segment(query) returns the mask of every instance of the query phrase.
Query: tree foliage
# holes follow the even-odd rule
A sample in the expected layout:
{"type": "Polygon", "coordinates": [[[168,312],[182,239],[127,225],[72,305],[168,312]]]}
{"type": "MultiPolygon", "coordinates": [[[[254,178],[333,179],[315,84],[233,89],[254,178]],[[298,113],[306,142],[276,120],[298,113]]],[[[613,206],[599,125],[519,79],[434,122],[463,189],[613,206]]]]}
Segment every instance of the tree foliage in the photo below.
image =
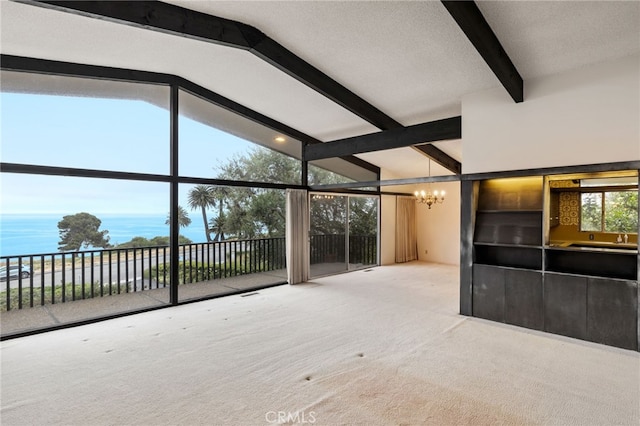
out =
{"type": "MultiPolygon", "coordinates": [[[[117,248],[129,248],[152,247],[162,247],[169,246],[170,236],[156,236],[152,238],[148,239],[140,236],[136,236],[131,240],[124,243],[118,244],[117,248]]],[[[182,245],[187,244],[191,244],[192,242],[190,239],[182,235],[179,235],[179,244],[182,245]]]]}
{"type": "Polygon", "coordinates": [[[636,233],[638,230],[638,191],[609,191],[607,192],[591,192],[582,194],[581,203],[581,231],[587,231],[621,233],[636,233]]]}
{"type": "MultiPolygon", "coordinates": [[[[193,221],[189,218],[188,213],[182,206],[178,206],[178,223],[180,228],[183,228],[189,226],[192,222],[193,221]]],[[[170,213],[169,213],[165,222],[165,225],[170,225],[171,218],[170,213]]]]}
{"type": "MultiPolygon", "coordinates": [[[[214,241],[222,240],[226,238],[247,239],[284,236],[286,220],[285,211],[286,200],[284,190],[244,187],[208,186],[208,193],[213,194],[214,201],[208,204],[211,208],[217,206],[217,212],[208,223],[207,233],[215,233],[214,241]]],[[[236,155],[224,163],[217,166],[217,178],[229,180],[293,184],[300,184],[302,171],[300,161],[271,150],[255,146],[244,155],[236,155]]],[[[344,223],[346,216],[345,198],[337,197],[335,202],[315,204],[312,211],[314,228],[311,232],[326,233],[344,233],[344,223]]],[[[375,235],[377,227],[377,204],[370,198],[355,198],[351,200],[350,210],[351,234],[375,235]]],[[[328,184],[344,182],[349,179],[321,168],[309,166],[309,182],[328,184]]],[[[199,192],[206,192],[200,187],[199,192]]]]}
{"type": "Polygon", "coordinates": [[[108,234],[107,230],[99,230],[102,221],[95,216],[85,212],[81,212],[73,215],[66,215],[58,224],[60,239],[58,246],[59,251],[78,251],[82,248],[95,247],[106,248],[110,247],[108,234]]]}
{"type": "Polygon", "coordinates": [[[605,198],[605,232],[630,233],[634,233],[638,232],[638,191],[619,191],[617,192],[607,192],[605,198]]]}
{"type": "Polygon", "coordinates": [[[206,241],[211,242],[206,211],[208,207],[212,207],[215,206],[216,198],[212,187],[208,185],[197,185],[188,192],[188,204],[191,209],[201,209],[205,232],[206,241]]]}
{"type": "Polygon", "coordinates": [[[602,229],[602,193],[583,193],[581,196],[581,218],[580,227],[582,231],[593,231],[600,232],[602,229]]]}
{"type": "Polygon", "coordinates": [[[351,235],[364,236],[373,236],[377,235],[378,213],[378,204],[376,199],[374,198],[355,197],[350,199],[350,231],[351,235]]]}

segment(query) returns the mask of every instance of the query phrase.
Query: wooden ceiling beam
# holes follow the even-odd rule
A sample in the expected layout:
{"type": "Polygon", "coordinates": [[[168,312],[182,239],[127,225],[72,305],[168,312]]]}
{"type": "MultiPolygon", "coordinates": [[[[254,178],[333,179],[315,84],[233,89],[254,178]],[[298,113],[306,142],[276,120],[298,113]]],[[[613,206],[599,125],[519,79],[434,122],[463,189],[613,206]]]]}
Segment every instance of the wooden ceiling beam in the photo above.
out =
{"type": "Polygon", "coordinates": [[[138,28],[143,28],[226,46],[247,50],[363,119],[382,130],[401,126],[402,125],[327,75],[270,38],[258,29],[249,25],[166,3],[158,1],[115,1],[111,0],[93,1],[17,0],[20,2],[124,24],[138,28]]]}
{"type": "MultiPolygon", "coordinates": [[[[391,149],[412,146],[430,142],[459,139],[461,138],[461,116],[450,118],[404,127],[387,130],[375,133],[337,140],[320,144],[307,145],[303,151],[303,159],[308,161],[391,149]]],[[[440,164],[456,174],[460,174],[461,166],[459,162],[433,145],[415,147],[422,153],[427,155],[440,164]]]]}
{"type": "Polygon", "coordinates": [[[425,144],[423,145],[413,146],[414,149],[433,160],[435,162],[456,174],[457,175],[461,175],[461,163],[448,155],[436,147],[431,144],[425,144]]]}
{"type": "Polygon", "coordinates": [[[493,31],[485,19],[474,1],[461,1],[457,0],[451,1],[441,0],[444,6],[493,72],[516,103],[524,102],[524,85],[523,80],[493,31]]]}
{"type": "MultiPolygon", "coordinates": [[[[384,131],[392,132],[383,137],[411,133],[414,129],[404,127],[399,123],[348,89],[267,36],[258,29],[249,25],[166,3],[146,0],[134,1],[69,1],[47,0],[16,0],[24,3],[109,21],[212,43],[247,50],[378,128],[384,131]]],[[[457,161],[433,146],[432,150],[438,158],[445,159],[444,163],[453,164],[457,161]]],[[[342,153],[334,156],[362,165],[366,162],[342,153]]],[[[460,136],[444,136],[434,139],[421,139],[420,143],[436,140],[454,139],[460,136]]],[[[381,149],[374,146],[361,153],[381,149]]],[[[326,145],[310,143],[307,147],[313,147],[326,145]]],[[[329,158],[325,156],[313,159],[329,158]]],[[[424,126],[432,126],[428,122],[424,126]]],[[[459,120],[460,116],[452,119],[459,120]]]]}

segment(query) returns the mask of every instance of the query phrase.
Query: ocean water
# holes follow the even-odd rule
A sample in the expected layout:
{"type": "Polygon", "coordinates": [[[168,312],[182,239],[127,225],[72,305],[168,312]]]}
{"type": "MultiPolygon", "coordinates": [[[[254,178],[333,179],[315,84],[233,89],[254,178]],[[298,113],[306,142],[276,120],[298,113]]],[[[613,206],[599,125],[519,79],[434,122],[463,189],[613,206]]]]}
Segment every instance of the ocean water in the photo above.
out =
{"type": "MultiPolygon", "coordinates": [[[[50,215],[31,215],[1,214],[0,219],[0,256],[54,253],[58,252],[59,232],[57,224],[62,218],[62,214],[50,215]]],[[[102,222],[100,230],[108,230],[111,244],[113,245],[126,242],[137,236],[148,238],[169,235],[169,226],[165,225],[166,215],[96,215],[102,222]]],[[[205,242],[204,225],[195,219],[190,226],[181,229],[180,233],[194,242],[205,242]]]]}

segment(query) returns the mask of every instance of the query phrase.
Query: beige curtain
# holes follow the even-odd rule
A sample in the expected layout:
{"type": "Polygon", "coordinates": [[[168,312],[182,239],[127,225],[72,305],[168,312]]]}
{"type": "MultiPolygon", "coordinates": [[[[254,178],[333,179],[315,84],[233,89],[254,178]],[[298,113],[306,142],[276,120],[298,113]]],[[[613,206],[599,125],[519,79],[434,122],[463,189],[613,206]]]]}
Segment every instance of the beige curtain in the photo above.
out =
{"type": "Polygon", "coordinates": [[[309,242],[308,238],[309,226],[308,198],[306,190],[301,190],[287,189],[286,194],[286,254],[287,272],[288,284],[295,284],[307,281],[309,277],[309,242]]]}
{"type": "Polygon", "coordinates": [[[397,197],[396,208],[396,237],[395,239],[396,253],[395,259],[397,263],[401,263],[411,261],[417,259],[417,235],[416,212],[416,203],[414,198],[406,197],[397,197]]]}

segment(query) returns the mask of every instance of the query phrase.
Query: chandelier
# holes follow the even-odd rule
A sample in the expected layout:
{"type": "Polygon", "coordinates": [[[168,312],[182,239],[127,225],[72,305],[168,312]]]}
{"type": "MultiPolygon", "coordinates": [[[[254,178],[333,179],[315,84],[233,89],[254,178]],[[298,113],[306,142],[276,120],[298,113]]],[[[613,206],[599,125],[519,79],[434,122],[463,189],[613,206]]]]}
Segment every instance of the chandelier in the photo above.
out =
{"type": "MultiPolygon", "coordinates": [[[[443,190],[439,192],[438,190],[431,192],[431,183],[429,182],[426,190],[419,191],[415,191],[414,195],[418,203],[426,204],[430,210],[433,204],[443,203],[445,196],[445,191],[443,190]]],[[[429,178],[430,176],[430,169],[431,161],[429,158],[429,178]]]]}

